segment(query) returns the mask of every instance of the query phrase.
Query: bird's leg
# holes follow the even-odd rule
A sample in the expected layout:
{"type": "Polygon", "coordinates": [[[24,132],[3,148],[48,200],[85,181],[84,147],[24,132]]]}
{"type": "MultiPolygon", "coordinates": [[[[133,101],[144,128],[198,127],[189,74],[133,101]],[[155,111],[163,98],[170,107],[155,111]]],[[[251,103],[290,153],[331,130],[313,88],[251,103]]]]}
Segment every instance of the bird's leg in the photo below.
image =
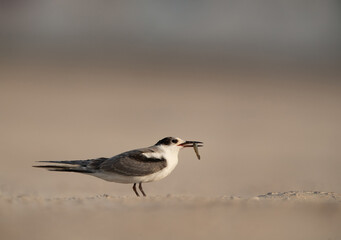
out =
{"type": "Polygon", "coordinates": [[[137,196],[138,198],[139,196],[139,195],[136,189],[136,183],[134,183],[133,188],[134,191],[137,196]]]}
{"type": "Polygon", "coordinates": [[[142,186],[142,182],[139,183],[139,188],[142,193],[145,198],[146,196],[146,195],[144,191],[143,190],[142,186]]]}

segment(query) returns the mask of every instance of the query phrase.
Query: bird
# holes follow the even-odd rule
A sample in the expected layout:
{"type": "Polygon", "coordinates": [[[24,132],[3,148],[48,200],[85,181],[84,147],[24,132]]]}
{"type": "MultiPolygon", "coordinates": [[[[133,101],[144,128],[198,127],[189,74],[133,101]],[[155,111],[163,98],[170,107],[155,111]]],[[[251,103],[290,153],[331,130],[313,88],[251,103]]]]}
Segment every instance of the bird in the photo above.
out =
{"type": "Polygon", "coordinates": [[[151,182],[161,180],[170,174],[178,164],[178,156],[179,152],[182,148],[193,147],[194,145],[198,147],[203,147],[203,142],[197,141],[186,141],[176,137],[165,137],[152,146],[128,151],[109,158],[102,157],[93,159],[83,160],[51,161],[37,161],[44,163],[49,163],[49,165],[37,165],[32,167],[44,168],[50,171],[65,172],[73,172],[85,174],[97,177],[107,181],[128,184],[133,184],[132,188],[138,198],[140,196],[136,188],[137,183],[141,193],[142,193],[145,198],[147,196],[143,189],[142,184],[143,183],[151,182]]]}

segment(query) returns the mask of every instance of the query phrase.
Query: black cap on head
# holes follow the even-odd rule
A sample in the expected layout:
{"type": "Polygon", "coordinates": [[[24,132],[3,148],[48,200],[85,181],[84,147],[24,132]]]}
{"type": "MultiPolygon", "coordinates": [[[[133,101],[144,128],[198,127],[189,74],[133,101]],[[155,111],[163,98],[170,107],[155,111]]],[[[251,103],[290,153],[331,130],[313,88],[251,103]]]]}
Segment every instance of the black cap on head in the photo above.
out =
{"type": "Polygon", "coordinates": [[[178,141],[176,138],[172,137],[168,137],[164,138],[158,141],[155,145],[171,145],[173,143],[177,143],[178,141]]]}

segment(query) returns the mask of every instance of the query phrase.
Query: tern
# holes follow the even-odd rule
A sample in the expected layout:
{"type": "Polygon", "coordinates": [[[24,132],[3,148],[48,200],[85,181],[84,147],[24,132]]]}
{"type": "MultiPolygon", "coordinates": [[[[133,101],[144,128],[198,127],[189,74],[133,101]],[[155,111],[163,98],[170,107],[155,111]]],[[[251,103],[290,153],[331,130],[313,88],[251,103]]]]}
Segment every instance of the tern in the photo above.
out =
{"type": "Polygon", "coordinates": [[[71,172],[75,172],[89,175],[97,177],[107,181],[119,183],[133,184],[133,190],[139,198],[139,194],[136,188],[136,184],[139,184],[139,188],[144,197],[146,195],[142,187],[142,183],[157,181],[162,179],[169,175],[174,169],[178,163],[178,152],[183,148],[196,146],[201,147],[203,146],[203,142],[195,141],[185,141],[179,138],[171,137],[167,137],[160,140],[154,145],[149,147],[137,149],[121,153],[121,154],[108,158],[103,157],[94,159],[82,160],[60,161],[38,161],[40,162],[49,163],[55,165],[42,165],[34,166],[32,167],[45,168],[50,171],[71,172]]]}

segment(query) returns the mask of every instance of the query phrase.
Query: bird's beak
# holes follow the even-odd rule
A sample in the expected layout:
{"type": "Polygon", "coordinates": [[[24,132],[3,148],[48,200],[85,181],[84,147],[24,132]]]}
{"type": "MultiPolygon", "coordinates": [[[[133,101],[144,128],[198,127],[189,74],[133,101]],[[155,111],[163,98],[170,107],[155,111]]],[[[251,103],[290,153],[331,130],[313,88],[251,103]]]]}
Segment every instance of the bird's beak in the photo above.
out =
{"type": "Polygon", "coordinates": [[[193,147],[194,144],[197,144],[198,147],[203,147],[203,142],[195,141],[186,141],[182,143],[177,146],[188,147],[193,147]]]}

